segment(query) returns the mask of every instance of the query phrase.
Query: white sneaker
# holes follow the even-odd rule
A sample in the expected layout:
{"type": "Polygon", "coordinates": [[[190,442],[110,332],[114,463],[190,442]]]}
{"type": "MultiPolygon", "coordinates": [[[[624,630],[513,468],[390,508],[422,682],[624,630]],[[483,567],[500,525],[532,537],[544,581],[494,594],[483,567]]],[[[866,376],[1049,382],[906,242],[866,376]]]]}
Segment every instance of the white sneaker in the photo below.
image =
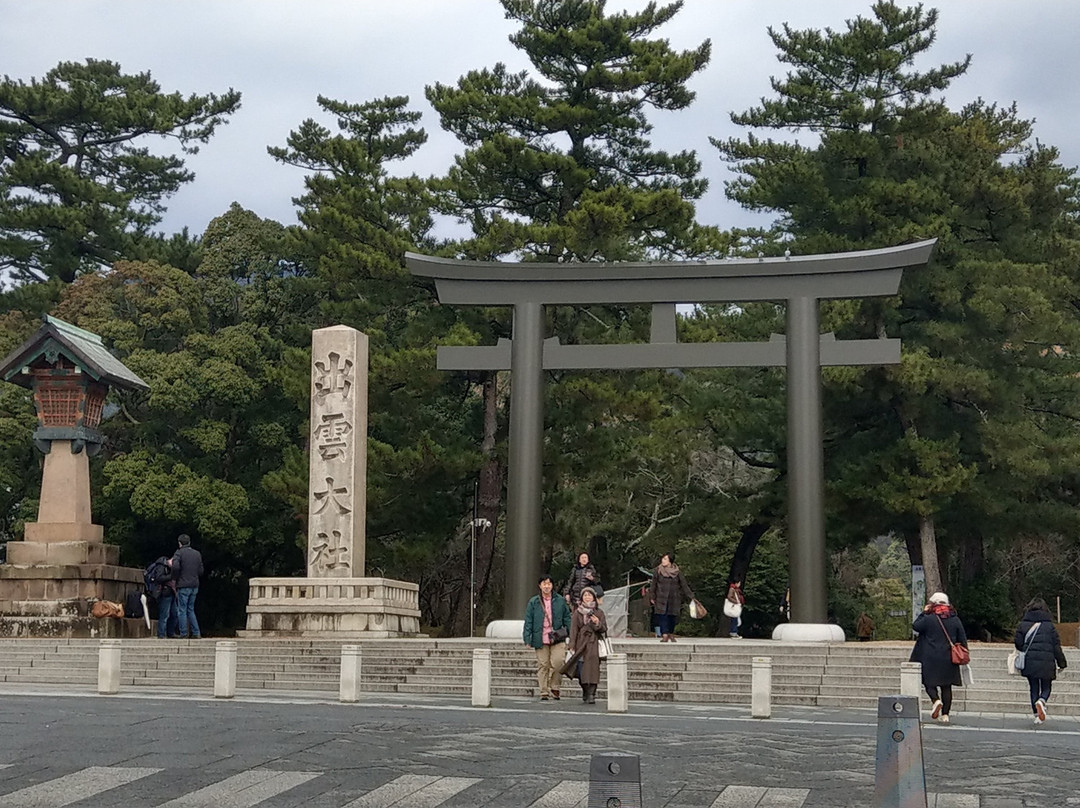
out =
{"type": "Polygon", "coordinates": [[[931,713],[931,718],[937,720],[941,714],[943,708],[943,704],[941,700],[934,700],[931,713]]]}
{"type": "Polygon", "coordinates": [[[942,714],[939,719],[940,723],[944,724],[948,724],[950,722],[949,715],[945,714],[942,714]]]}
{"type": "Polygon", "coordinates": [[[1040,718],[1038,715],[1034,715],[1036,716],[1033,716],[1033,723],[1036,725],[1040,725],[1044,723],[1044,719],[1040,718]]]}
{"type": "Polygon", "coordinates": [[[1036,714],[1041,723],[1045,721],[1047,716],[1046,705],[1044,700],[1040,698],[1036,701],[1035,706],[1036,714]]]}

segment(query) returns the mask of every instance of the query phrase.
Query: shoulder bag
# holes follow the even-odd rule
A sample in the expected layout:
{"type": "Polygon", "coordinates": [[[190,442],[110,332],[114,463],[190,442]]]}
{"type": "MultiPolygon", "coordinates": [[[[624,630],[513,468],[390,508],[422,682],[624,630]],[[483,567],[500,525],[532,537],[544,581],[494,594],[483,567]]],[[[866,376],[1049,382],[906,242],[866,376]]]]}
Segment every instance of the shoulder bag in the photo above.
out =
{"type": "Polygon", "coordinates": [[[1026,654],[1035,635],[1040,627],[1041,623],[1035,623],[1028,631],[1025,636],[1024,647],[1022,651],[1013,651],[1010,655],[1010,673],[1021,673],[1026,662],[1026,654]]]}
{"type": "Polygon", "coordinates": [[[940,624],[950,646],[950,657],[952,664],[959,665],[967,665],[970,661],[970,656],[968,648],[962,645],[954,643],[948,633],[940,616],[941,615],[937,615],[940,624]]]}
{"type": "Polygon", "coordinates": [[[603,660],[607,658],[613,651],[610,641],[607,636],[603,636],[598,639],[598,654],[600,659],[603,660]]]}

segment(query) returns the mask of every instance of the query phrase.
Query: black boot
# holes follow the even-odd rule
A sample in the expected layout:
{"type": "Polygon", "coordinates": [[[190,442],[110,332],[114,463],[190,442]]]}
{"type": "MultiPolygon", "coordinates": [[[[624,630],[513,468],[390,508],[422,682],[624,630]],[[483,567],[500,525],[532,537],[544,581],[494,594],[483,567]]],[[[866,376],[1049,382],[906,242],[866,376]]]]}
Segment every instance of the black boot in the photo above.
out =
{"type": "Polygon", "coordinates": [[[592,684],[587,687],[589,687],[587,703],[592,704],[596,704],[596,693],[598,685],[596,684],[592,684]]]}
{"type": "Polygon", "coordinates": [[[582,703],[588,703],[589,685],[583,683],[581,684],[582,692],[582,703]]]}

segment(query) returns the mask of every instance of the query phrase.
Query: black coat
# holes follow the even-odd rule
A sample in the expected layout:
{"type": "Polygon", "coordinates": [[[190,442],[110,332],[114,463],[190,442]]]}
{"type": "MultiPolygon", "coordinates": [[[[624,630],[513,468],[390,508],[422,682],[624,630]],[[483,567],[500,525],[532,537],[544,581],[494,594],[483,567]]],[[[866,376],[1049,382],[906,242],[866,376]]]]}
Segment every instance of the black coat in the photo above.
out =
{"type": "Polygon", "coordinates": [[[952,663],[950,640],[955,644],[967,646],[967,638],[962,624],[953,609],[939,621],[939,616],[931,612],[920,614],[913,623],[913,630],[919,634],[909,661],[921,663],[922,683],[927,687],[937,687],[947,685],[962,686],[960,666],[952,663]]]}
{"type": "Polygon", "coordinates": [[[1068,664],[1063,652],[1058,632],[1052,621],[1051,615],[1047,611],[1033,610],[1025,613],[1018,626],[1014,638],[1014,645],[1019,650],[1023,650],[1025,637],[1029,629],[1036,623],[1040,623],[1039,628],[1034,635],[1025,656],[1025,663],[1021,673],[1026,677],[1047,680],[1055,680],[1057,668],[1064,669],[1068,664]]]}
{"type": "Polygon", "coordinates": [[[189,546],[181,546],[173,556],[173,566],[174,580],[177,588],[193,588],[199,586],[199,580],[204,571],[202,557],[198,551],[189,546]]]}
{"type": "Polygon", "coordinates": [[[562,594],[572,609],[581,603],[581,591],[587,587],[592,587],[598,600],[604,596],[599,574],[591,563],[583,567],[578,564],[575,565],[562,589],[562,594]]]}

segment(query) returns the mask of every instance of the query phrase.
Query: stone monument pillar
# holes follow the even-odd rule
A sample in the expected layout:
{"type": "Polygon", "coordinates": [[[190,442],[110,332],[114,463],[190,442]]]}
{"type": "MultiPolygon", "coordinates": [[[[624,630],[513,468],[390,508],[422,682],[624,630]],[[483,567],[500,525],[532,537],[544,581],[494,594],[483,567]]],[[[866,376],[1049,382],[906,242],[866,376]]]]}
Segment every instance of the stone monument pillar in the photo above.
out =
{"type": "Polygon", "coordinates": [[[307,565],[307,578],[250,578],[246,628],[240,636],[329,636],[345,638],[377,638],[415,636],[419,631],[418,585],[411,583],[365,576],[366,466],[368,363],[368,336],[345,325],[314,330],[312,344],[307,565]]]}
{"type": "Polygon", "coordinates": [[[0,568],[0,634],[11,636],[142,636],[142,620],[98,620],[89,616],[89,607],[95,599],[123,602],[128,591],[142,586],[142,570],[119,566],[119,548],[103,542],[103,527],[92,523],[89,458],[99,452],[103,438],[97,431],[109,386],[147,390],[147,385],[109,353],[98,336],[52,317],[46,317],[44,325],[25,343],[0,363],[0,379],[32,389],[39,425],[32,438],[45,457],[37,522],[25,523],[24,540],[7,543],[7,561],[0,568]]]}
{"type": "Polygon", "coordinates": [[[363,574],[365,567],[366,469],[368,338],[361,332],[344,325],[313,331],[313,366],[310,401],[311,435],[309,455],[308,574],[309,578],[345,578],[363,574]]]}

